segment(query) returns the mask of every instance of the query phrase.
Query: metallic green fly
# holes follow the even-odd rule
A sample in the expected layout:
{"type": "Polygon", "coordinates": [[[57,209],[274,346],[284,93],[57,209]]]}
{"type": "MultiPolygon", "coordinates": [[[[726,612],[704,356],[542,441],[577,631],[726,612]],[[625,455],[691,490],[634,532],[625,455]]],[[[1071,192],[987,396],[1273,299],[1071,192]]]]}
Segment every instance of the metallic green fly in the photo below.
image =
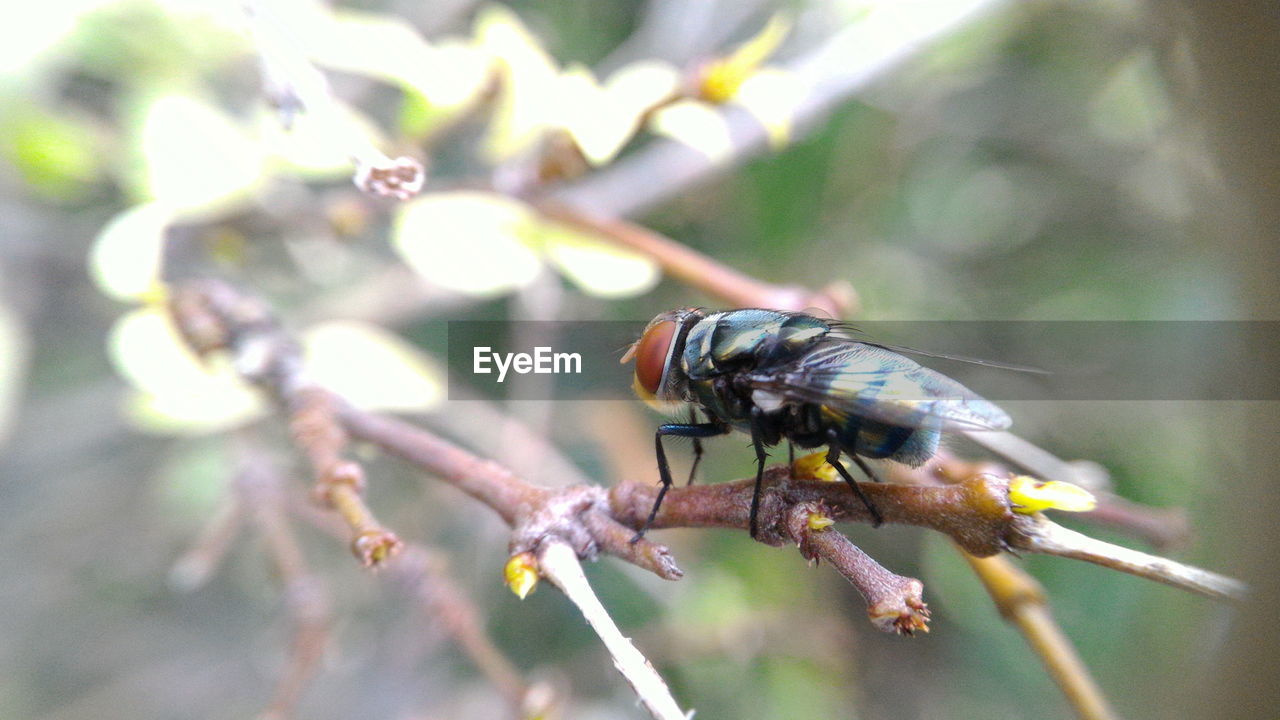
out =
{"type": "Polygon", "coordinates": [[[843,452],[871,479],[878,480],[864,458],[888,460],[919,467],[937,451],[943,431],[1002,430],[1010,425],[1008,414],[954,380],[922,366],[888,347],[856,339],[849,325],[801,313],[751,309],[715,312],[690,307],[657,315],[622,360],[636,359],[634,389],[644,401],[667,412],[684,405],[691,408],[690,422],[661,424],[654,438],[662,488],[637,540],[654,520],[672,480],[662,440],[664,436],[693,438],[695,457],[691,480],[702,452],[700,440],[738,430],[750,434],[757,459],[757,474],[748,527],[755,538],[766,448],[785,440],[804,448],[827,447],[827,459],[866,506],[877,526],[883,519],[838,458],[843,452]]]}

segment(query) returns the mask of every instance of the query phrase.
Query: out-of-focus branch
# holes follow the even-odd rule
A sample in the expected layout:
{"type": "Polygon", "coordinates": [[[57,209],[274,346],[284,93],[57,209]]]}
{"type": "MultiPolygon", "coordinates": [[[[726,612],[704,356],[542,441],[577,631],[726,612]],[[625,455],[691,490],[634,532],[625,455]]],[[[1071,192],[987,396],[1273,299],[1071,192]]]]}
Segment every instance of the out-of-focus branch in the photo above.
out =
{"type": "Polygon", "coordinates": [[[1001,615],[1022,633],[1081,720],[1111,720],[1116,717],[1071,644],[1053,619],[1042,586],[1002,556],[979,558],[959,549],[985,587],[1001,615]]]}
{"type": "Polygon", "coordinates": [[[548,707],[528,707],[530,699],[547,698],[547,693],[530,693],[531,689],[515,666],[495,645],[486,632],[475,603],[463,595],[441,555],[420,546],[410,545],[390,569],[391,578],[405,588],[420,605],[429,620],[440,625],[505,699],[517,718],[545,717],[548,707]]]}
{"type": "Polygon", "coordinates": [[[1179,508],[1159,508],[1137,503],[1109,492],[1095,493],[1098,499],[1098,506],[1093,510],[1080,515],[1081,519],[1095,525],[1110,527],[1146,542],[1159,551],[1166,551],[1184,546],[1191,538],[1192,532],[1186,510],[1179,508]]]}
{"type": "Polygon", "coordinates": [[[181,591],[192,591],[204,585],[221,564],[243,524],[244,512],[236,492],[227,492],[213,515],[202,529],[194,544],[172,567],[169,576],[170,585],[181,591]]]}
{"type": "Polygon", "coordinates": [[[284,511],[279,483],[273,472],[257,454],[248,457],[236,480],[236,490],[247,508],[251,508],[257,527],[265,542],[269,555],[273,560],[283,588],[285,605],[293,625],[293,633],[285,671],[281,675],[271,700],[261,718],[274,720],[291,717],[307,684],[317,672],[328,643],[330,614],[328,595],[320,579],[311,573],[284,511]]]}
{"type": "Polygon", "coordinates": [[[856,311],[857,297],[851,285],[846,282],[835,282],[816,292],[795,285],[783,286],[761,282],[665,236],[643,227],[620,219],[606,218],[562,204],[547,201],[537,205],[544,215],[560,223],[589,232],[652,258],[669,274],[689,285],[721,299],[733,307],[759,307],[798,311],[817,308],[833,317],[841,317],[856,311]]]}
{"type": "Polygon", "coordinates": [[[338,512],[353,531],[352,550],[365,566],[376,566],[392,556],[402,545],[394,533],[379,524],[361,497],[366,484],[362,467],[342,457],[347,441],[346,431],[340,426],[333,397],[313,384],[302,371],[300,350],[276,323],[266,306],[222,283],[211,281],[192,281],[174,290],[170,298],[170,312],[182,336],[200,356],[220,350],[232,351],[238,373],[271,394],[289,414],[295,442],[305,453],[316,477],[315,496],[338,512]]]}
{"type": "MultiPolygon", "coordinates": [[[[795,73],[794,83],[810,90],[793,111],[794,124],[793,137],[799,137],[818,124],[849,97],[870,87],[907,61],[918,56],[923,48],[1003,5],[1002,0],[961,0],[948,7],[934,6],[929,13],[913,13],[908,19],[895,15],[891,4],[870,14],[865,21],[852,24],[812,52],[793,61],[788,68],[795,73]]],[[[611,216],[632,216],[669,198],[687,192],[689,188],[770,148],[767,128],[745,111],[725,108],[731,145],[726,158],[713,159],[677,141],[659,140],[572,185],[553,191],[548,199],[573,209],[611,216]]]]}
{"type": "Polygon", "coordinates": [[[609,651],[615,665],[635,691],[641,702],[653,717],[662,720],[687,720],[691,716],[680,709],[666,684],[650,664],[629,639],[623,636],[595,594],[583,573],[576,551],[561,541],[549,541],[541,546],[538,555],[540,573],[558,587],[578,608],[609,651]]]}
{"type": "MultiPolygon", "coordinates": [[[[450,570],[442,552],[420,544],[408,543],[393,563],[389,563],[381,577],[400,588],[420,605],[428,619],[439,624],[475,666],[494,686],[507,702],[517,718],[551,717],[548,713],[560,699],[553,689],[541,683],[530,684],[488,635],[474,601],[467,597],[450,570]]],[[[312,503],[292,502],[288,505],[291,513],[324,532],[335,537],[342,537],[345,529],[331,514],[323,512],[312,503]]]]}

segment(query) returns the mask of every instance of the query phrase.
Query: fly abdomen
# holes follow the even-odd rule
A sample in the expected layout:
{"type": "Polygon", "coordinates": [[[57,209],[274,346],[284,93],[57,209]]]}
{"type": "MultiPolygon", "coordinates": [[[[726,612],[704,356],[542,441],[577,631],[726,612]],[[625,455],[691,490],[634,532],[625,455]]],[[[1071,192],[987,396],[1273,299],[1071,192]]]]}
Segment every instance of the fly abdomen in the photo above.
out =
{"type": "Polygon", "coordinates": [[[890,459],[916,468],[935,454],[940,441],[940,430],[922,427],[913,428],[886,424],[852,416],[836,432],[841,441],[841,449],[847,453],[874,459],[890,459]]]}

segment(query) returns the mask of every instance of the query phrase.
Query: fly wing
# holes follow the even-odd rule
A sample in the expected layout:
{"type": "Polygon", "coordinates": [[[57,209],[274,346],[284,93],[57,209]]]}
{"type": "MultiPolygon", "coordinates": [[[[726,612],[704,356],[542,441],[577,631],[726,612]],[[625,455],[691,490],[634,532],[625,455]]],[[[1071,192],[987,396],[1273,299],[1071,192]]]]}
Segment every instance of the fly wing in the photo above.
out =
{"type": "Polygon", "coordinates": [[[952,379],[882,347],[840,338],[824,342],[792,364],[751,374],[749,381],[753,389],[764,393],[774,403],[804,402],[818,405],[838,416],[855,415],[890,425],[958,430],[1001,430],[1010,426],[1010,419],[1004,411],[952,379]]]}

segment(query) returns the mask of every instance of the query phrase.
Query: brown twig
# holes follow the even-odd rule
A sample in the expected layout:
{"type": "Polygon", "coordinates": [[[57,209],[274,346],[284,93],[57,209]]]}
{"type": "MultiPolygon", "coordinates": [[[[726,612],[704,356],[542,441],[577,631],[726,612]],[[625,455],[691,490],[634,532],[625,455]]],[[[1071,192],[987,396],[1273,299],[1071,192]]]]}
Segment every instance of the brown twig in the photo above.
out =
{"type": "Polygon", "coordinates": [[[337,511],[353,530],[352,550],[365,567],[377,566],[395,554],[402,544],[393,532],[380,525],[361,497],[366,482],[361,466],[342,457],[348,437],[337,419],[335,402],[330,394],[311,383],[303,374],[300,350],[275,322],[266,306],[217,281],[192,281],[175,289],[170,297],[170,312],[179,331],[196,353],[202,356],[221,349],[231,350],[241,376],[269,392],[290,415],[294,439],[307,458],[316,477],[315,497],[337,511]]]}
{"type": "Polygon", "coordinates": [[[285,671],[281,674],[270,702],[261,716],[264,720],[291,717],[307,684],[316,674],[328,643],[330,614],[328,596],[322,581],[310,572],[301,549],[284,512],[278,480],[262,458],[254,454],[247,459],[236,480],[236,488],[246,507],[252,508],[254,520],[277,570],[283,589],[285,605],[293,625],[293,633],[285,671]]]}
{"type": "Polygon", "coordinates": [[[1053,619],[1042,586],[1002,556],[979,558],[959,549],[990,595],[1003,618],[1015,626],[1028,642],[1081,720],[1111,720],[1116,717],[1069,641],[1053,619]]]}
{"type": "MultiPolygon", "coordinates": [[[[652,485],[620,484],[607,491],[597,487],[571,486],[552,490],[531,485],[498,463],[478,457],[409,423],[355,410],[306,382],[295,347],[256,303],[248,301],[223,284],[203,282],[174,293],[173,311],[194,347],[207,351],[210,341],[235,350],[242,374],[280,397],[295,398],[303,390],[320,397],[348,432],[409,460],[494,509],[513,529],[511,553],[536,550],[547,537],[559,537],[587,559],[602,551],[633,562],[670,580],[681,576],[667,548],[644,540],[633,545],[621,541],[627,528],[639,528],[658,490],[652,485]]],[[[860,486],[888,521],[943,531],[970,553],[987,557],[1012,546],[1028,551],[1077,557],[1218,597],[1237,597],[1240,588],[1218,582],[1218,576],[1167,560],[1157,563],[1142,554],[1095,540],[1086,547],[1043,522],[1011,512],[1006,478],[980,472],[961,482],[943,486],[866,483],[860,486]]],[[[761,503],[761,540],[776,545],[786,541],[785,512],[798,503],[822,501],[837,519],[869,521],[867,510],[840,484],[790,479],[789,468],[774,467],[767,470],[768,486],[761,503]]],[[[747,480],[671,490],[652,527],[746,527],[754,483],[747,480]]],[[[929,479],[939,468],[928,464],[917,469],[891,468],[892,472],[929,479]]],[[[333,461],[331,455],[313,449],[313,462],[333,461]]]]}
{"type": "Polygon", "coordinates": [[[761,282],[661,234],[624,220],[599,217],[545,200],[536,206],[546,217],[579,230],[584,230],[652,258],[667,273],[687,284],[736,307],[759,307],[796,311],[816,309],[833,317],[842,317],[856,310],[857,296],[850,284],[842,281],[834,282],[817,292],[796,285],[782,286],[761,282]]]}
{"type": "Polygon", "coordinates": [[[389,571],[392,579],[404,588],[421,606],[425,616],[431,621],[439,624],[502,696],[516,717],[540,717],[548,708],[526,708],[530,687],[513,663],[498,649],[486,632],[474,602],[465,597],[447,568],[447,562],[441,554],[416,545],[409,545],[389,571]]]}
{"type": "Polygon", "coordinates": [[[917,579],[900,576],[885,569],[843,535],[832,529],[830,513],[819,503],[801,503],[792,507],[786,518],[787,530],[798,546],[803,557],[811,561],[826,560],[857,589],[867,603],[868,614],[873,625],[884,632],[911,635],[918,631],[927,632],[930,614],[923,600],[923,584],[917,579]]]}
{"type": "Polygon", "coordinates": [[[531,485],[498,463],[478,457],[428,432],[402,421],[347,408],[343,415],[344,423],[352,435],[372,443],[417,465],[490,507],[512,527],[511,554],[534,550],[548,537],[557,536],[574,547],[582,557],[592,557],[602,551],[624,559],[667,579],[678,579],[682,574],[667,548],[647,540],[632,544],[628,542],[636,526],[623,527],[608,513],[606,492],[602,488],[575,486],[552,490],[531,485]]]}
{"type": "MultiPolygon", "coordinates": [[[[545,717],[559,700],[554,690],[541,683],[528,683],[512,662],[497,646],[487,632],[476,611],[474,601],[467,597],[450,571],[443,552],[417,543],[407,543],[395,562],[389,564],[381,576],[402,589],[421,605],[428,619],[438,621],[444,630],[476,667],[494,686],[519,718],[545,717]]],[[[345,524],[337,522],[332,514],[323,512],[312,503],[294,502],[289,504],[290,512],[325,533],[340,538],[345,534],[345,524]]]]}
{"type": "Polygon", "coordinates": [[[244,515],[243,509],[236,493],[227,492],[191,548],[172,567],[169,576],[170,585],[181,591],[192,591],[202,586],[217,570],[243,525],[244,515]]]}

